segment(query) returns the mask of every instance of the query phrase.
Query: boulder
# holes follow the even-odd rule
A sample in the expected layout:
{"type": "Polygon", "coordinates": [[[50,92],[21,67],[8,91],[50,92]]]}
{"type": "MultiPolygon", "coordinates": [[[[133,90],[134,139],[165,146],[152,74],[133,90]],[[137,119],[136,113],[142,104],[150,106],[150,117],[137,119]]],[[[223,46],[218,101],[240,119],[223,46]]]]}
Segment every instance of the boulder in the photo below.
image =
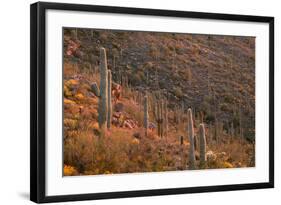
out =
{"type": "Polygon", "coordinates": [[[215,161],[217,159],[217,155],[212,151],[207,151],[206,155],[207,161],[215,161]]]}

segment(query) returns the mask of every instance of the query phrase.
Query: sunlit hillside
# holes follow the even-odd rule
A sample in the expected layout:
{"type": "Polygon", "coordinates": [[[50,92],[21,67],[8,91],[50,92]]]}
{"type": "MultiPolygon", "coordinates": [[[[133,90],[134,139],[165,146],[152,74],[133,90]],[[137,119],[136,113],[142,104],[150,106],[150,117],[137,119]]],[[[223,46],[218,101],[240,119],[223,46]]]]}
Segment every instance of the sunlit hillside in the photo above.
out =
{"type": "Polygon", "coordinates": [[[140,172],[185,170],[190,168],[190,142],[188,126],[190,122],[189,116],[192,112],[192,118],[194,130],[194,144],[195,169],[244,167],[255,166],[255,37],[214,36],[207,35],[109,31],[80,29],[65,29],[64,36],[64,175],[106,174],[140,172]],[[101,47],[105,48],[107,68],[112,72],[112,90],[110,128],[103,130],[99,124],[99,105],[101,98],[92,87],[94,83],[100,88],[102,59],[100,52],[101,47]],[[203,165],[200,157],[202,142],[199,130],[200,123],[204,125],[206,143],[204,155],[206,159],[203,165]],[[143,120],[147,118],[147,128],[143,120]],[[147,109],[145,105],[147,100],[147,109]]]}

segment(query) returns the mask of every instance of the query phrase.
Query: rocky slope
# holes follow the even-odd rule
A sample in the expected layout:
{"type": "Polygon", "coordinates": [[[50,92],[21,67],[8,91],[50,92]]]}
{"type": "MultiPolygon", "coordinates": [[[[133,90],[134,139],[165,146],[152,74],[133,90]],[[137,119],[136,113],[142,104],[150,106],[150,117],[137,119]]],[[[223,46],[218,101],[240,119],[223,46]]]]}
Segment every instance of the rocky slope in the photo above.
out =
{"type": "Polygon", "coordinates": [[[99,55],[99,47],[102,46],[106,48],[107,52],[109,69],[111,69],[113,74],[113,81],[121,83],[121,79],[127,78],[129,86],[133,89],[143,91],[146,89],[152,92],[157,90],[161,90],[163,94],[169,100],[169,109],[174,109],[183,105],[185,113],[187,108],[191,107],[198,112],[203,110],[205,120],[209,123],[213,124],[216,119],[223,123],[224,129],[228,129],[233,122],[236,132],[240,132],[241,125],[243,130],[243,135],[253,141],[254,136],[255,98],[255,37],[249,37],[208,35],[179,34],[144,32],[128,32],[104,30],[76,29],[64,29],[64,50],[65,62],[76,63],[83,69],[96,69],[98,73],[99,55]]]}

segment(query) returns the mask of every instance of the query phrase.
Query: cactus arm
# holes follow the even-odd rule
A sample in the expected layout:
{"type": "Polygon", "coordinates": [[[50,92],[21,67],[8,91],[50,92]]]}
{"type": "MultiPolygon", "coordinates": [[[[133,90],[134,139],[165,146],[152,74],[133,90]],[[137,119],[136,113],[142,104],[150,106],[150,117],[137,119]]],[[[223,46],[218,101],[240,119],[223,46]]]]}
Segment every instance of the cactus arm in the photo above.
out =
{"type": "Polygon", "coordinates": [[[98,97],[100,97],[100,91],[96,83],[93,83],[91,86],[91,91],[98,97]]]}

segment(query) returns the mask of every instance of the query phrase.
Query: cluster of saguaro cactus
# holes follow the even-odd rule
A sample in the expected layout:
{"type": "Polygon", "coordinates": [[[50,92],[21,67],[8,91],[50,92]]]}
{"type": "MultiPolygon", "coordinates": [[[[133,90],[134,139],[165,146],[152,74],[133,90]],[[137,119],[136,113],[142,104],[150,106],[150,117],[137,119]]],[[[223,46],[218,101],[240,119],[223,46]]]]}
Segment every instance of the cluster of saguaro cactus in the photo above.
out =
{"type": "Polygon", "coordinates": [[[163,94],[162,96],[160,92],[156,92],[151,98],[152,102],[151,103],[151,108],[153,111],[154,118],[156,122],[157,126],[157,134],[162,138],[164,135],[167,136],[168,128],[168,103],[166,99],[163,99],[163,94]]]}
{"type": "MultiPolygon", "coordinates": [[[[192,111],[189,107],[188,112],[188,126],[187,126],[189,142],[190,143],[189,150],[189,169],[194,169],[196,168],[195,159],[195,145],[194,147],[195,141],[194,127],[193,120],[192,111]]],[[[206,163],[206,141],[205,128],[203,123],[202,122],[199,126],[199,144],[200,162],[200,167],[205,167],[206,163]]]]}
{"type": "Polygon", "coordinates": [[[111,72],[108,70],[107,65],[107,61],[106,52],[105,48],[100,48],[100,86],[98,87],[96,83],[93,83],[91,87],[93,92],[95,93],[95,95],[99,97],[98,110],[98,119],[99,127],[100,129],[103,134],[106,129],[106,127],[110,128],[112,111],[111,96],[111,72]]]}

